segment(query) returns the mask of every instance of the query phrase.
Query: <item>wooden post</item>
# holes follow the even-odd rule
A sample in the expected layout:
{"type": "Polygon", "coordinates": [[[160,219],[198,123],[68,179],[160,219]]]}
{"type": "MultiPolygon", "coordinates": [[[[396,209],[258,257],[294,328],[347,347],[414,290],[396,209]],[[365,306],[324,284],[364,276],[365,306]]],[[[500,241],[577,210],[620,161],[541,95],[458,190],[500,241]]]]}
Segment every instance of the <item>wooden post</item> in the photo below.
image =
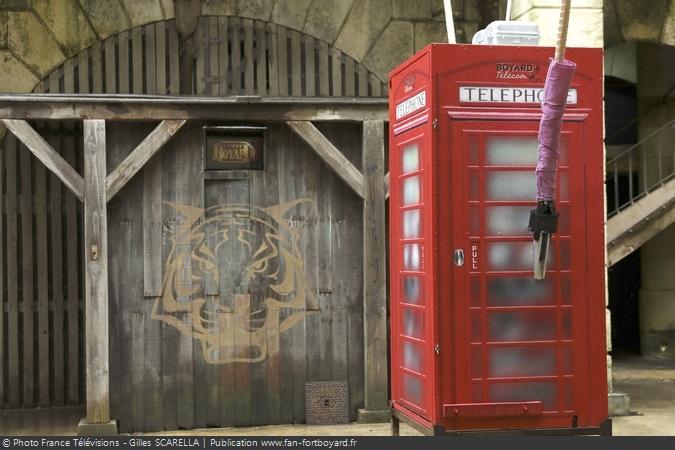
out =
{"type": "Polygon", "coordinates": [[[108,278],[107,231],[106,174],[106,144],[104,120],[84,120],[84,235],[85,257],[85,295],[86,339],[85,344],[86,366],[86,423],[80,423],[79,434],[98,434],[110,424],[108,313],[108,278]]]}
{"type": "Polygon", "coordinates": [[[365,409],[358,412],[358,422],[389,421],[388,398],[387,320],[386,309],[386,247],[385,214],[384,153],[384,121],[363,121],[362,155],[364,179],[363,234],[363,257],[364,279],[363,287],[364,305],[364,341],[365,409]]]}

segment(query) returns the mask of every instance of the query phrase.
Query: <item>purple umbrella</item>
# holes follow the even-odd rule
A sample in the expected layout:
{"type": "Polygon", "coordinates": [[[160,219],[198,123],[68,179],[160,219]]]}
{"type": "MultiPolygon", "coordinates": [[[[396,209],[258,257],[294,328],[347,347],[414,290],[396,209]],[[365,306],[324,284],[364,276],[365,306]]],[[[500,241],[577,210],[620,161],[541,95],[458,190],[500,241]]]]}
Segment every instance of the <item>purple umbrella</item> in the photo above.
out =
{"type": "Polygon", "coordinates": [[[534,279],[544,279],[550,236],[557,230],[558,216],[555,206],[555,191],[558,163],[560,130],[570,84],[576,68],[576,64],[564,59],[564,55],[570,7],[570,0],[562,0],[560,22],[555,58],[550,61],[544,88],[542,107],[542,114],[538,137],[538,162],[536,170],[537,198],[538,203],[536,209],[531,210],[530,215],[529,229],[533,232],[534,240],[534,279]]]}

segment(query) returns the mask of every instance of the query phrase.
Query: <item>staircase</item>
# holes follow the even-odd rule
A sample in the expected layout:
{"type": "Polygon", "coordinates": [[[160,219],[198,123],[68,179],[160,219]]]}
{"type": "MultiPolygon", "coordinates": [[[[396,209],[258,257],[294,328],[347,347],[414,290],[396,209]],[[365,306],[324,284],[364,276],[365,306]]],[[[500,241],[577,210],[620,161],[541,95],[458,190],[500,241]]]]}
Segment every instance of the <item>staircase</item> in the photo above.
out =
{"type": "Polygon", "coordinates": [[[610,267],[637,249],[643,244],[675,221],[675,119],[652,133],[640,142],[607,161],[606,166],[606,184],[608,203],[607,218],[607,243],[608,263],[610,267]]]}

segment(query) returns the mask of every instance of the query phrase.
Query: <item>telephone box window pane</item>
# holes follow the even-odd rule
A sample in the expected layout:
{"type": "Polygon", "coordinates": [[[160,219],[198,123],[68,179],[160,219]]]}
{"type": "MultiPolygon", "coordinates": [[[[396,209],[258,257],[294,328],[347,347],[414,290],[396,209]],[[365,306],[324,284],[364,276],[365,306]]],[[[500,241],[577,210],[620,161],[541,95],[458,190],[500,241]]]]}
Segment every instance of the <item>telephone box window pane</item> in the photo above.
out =
{"type": "Polygon", "coordinates": [[[471,353],[471,378],[482,378],[482,349],[479,347],[472,347],[470,351],[471,353]]]}
{"type": "Polygon", "coordinates": [[[422,304],[421,291],[421,284],[420,277],[416,275],[406,275],[403,277],[404,297],[404,302],[411,304],[422,304]]]}
{"type": "Polygon", "coordinates": [[[562,309],[562,339],[571,340],[572,338],[573,327],[572,311],[570,308],[562,309]]]}
{"type": "Polygon", "coordinates": [[[543,409],[547,411],[551,411],[556,409],[556,383],[552,381],[538,381],[534,382],[514,382],[492,383],[489,387],[489,393],[490,401],[495,402],[506,402],[541,401],[543,405],[543,409]]]}
{"type": "Polygon", "coordinates": [[[488,171],[486,174],[486,192],[487,200],[531,201],[536,199],[536,183],[534,170],[529,171],[488,171]]]}
{"type": "Polygon", "coordinates": [[[535,280],[531,277],[488,277],[486,281],[487,295],[487,302],[488,306],[531,306],[550,305],[555,304],[555,298],[554,293],[555,285],[554,278],[549,275],[543,280],[535,280]]]}
{"type": "MultiPolygon", "coordinates": [[[[494,242],[486,244],[488,263],[488,270],[510,271],[521,270],[533,270],[533,246],[532,242],[494,242]]],[[[547,267],[550,269],[555,258],[555,244],[549,248],[547,267]]]]}
{"type": "Polygon", "coordinates": [[[563,345],[561,351],[561,360],[560,364],[562,375],[573,375],[573,356],[572,349],[571,345],[563,345]]]}
{"type": "Polygon", "coordinates": [[[419,151],[418,144],[414,143],[404,147],[402,154],[402,173],[404,174],[414,172],[419,170],[419,151]]]}
{"type": "Polygon", "coordinates": [[[538,143],[537,136],[486,136],[486,165],[513,166],[536,166],[538,158],[538,143]]]}
{"type": "Polygon", "coordinates": [[[470,325],[471,329],[471,343],[481,343],[481,318],[479,313],[471,313],[470,325]]]}
{"type": "Polygon", "coordinates": [[[468,148],[469,150],[468,155],[468,159],[469,165],[478,165],[479,160],[478,155],[478,139],[476,135],[470,135],[468,138],[468,148]]]}
{"type": "Polygon", "coordinates": [[[414,209],[412,210],[407,210],[403,211],[403,237],[407,239],[416,238],[421,237],[421,218],[420,220],[421,213],[419,209],[414,209]]]}
{"type": "Polygon", "coordinates": [[[567,270],[571,268],[571,245],[569,240],[559,240],[558,245],[560,256],[560,270],[567,270]]]}
{"type": "Polygon", "coordinates": [[[571,305],[573,302],[572,292],[571,279],[568,275],[561,275],[560,279],[561,289],[562,305],[571,305]]]}
{"type": "Polygon", "coordinates": [[[481,306],[481,281],[478,276],[471,277],[470,286],[471,291],[470,292],[471,300],[470,298],[470,303],[472,307],[477,307],[481,306]]]}
{"type": "Polygon", "coordinates": [[[422,371],[422,347],[415,343],[408,341],[403,341],[403,366],[408,369],[416,372],[421,373],[422,371]]]}
{"type": "Polygon", "coordinates": [[[536,376],[556,375],[556,347],[502,347],[489,349],[488,353],[489,369],[488,373],[489,377],[513,377],[536,376]]]}
{"type": "Polygon", "coordinates": [[[423,385],[421,380],[411,375],[407,374],[403,374],[403,397],[408,401],[418,406],[422,407],[423,399],[423,385]]]}
{"type": "Polygon", "coordinates": [[[403,204],[407,206],[407,205],[420,204],[420,180],[419,176],[414,176],[405,179],[403,183],[403,204]]]}
{"type": "Polygon", "coordinates": [[[469,170],[468,177],[469,189],[468,196],[468,200],[473,201],[478,201],[480,198],[480,192],[479,181],[480,183],[479,175],[477,170],[469,170]]]}
{"type": "Polygon", "coordinates": [[[405,335],[411,337],[421,339],[423,338],[423,319],[421,310],[410,308],[404,308],[404,313],[403,320],[404,318],[403,330],[405,335]]]}
{"type": "Polygon", "coordinates": [[[489,313],[489,324],[488,339],[493,342],[552,340],[556,339],[556,315],[555,311],[511,311],[507,312],[493,312],[489,313]]]}
{"type": "Polygon", "coordinates": [[[486,227],[488,236],[519,236],[532,235],[528,230],[529,214],[533,206],[487,206],[485,210],[486,212],[486,227]]]}
{"type": "Polygon", "coordinates": [[[567,411],[574,411],[574,383],[572,379],[567,379],[562,382],[562,410],[567,411]]]}
{"type": "Polygon", "coordinates": [[[405,244],[403,250],[404,270],[410,270],[417,271],[421,269],[421,245],[416,243],[414,244],[405,244]]]}
{"type": "Polygon", "coordinates": [[[480,234],[480,212],[478,206],[469,206],[468,211],[469,228],[469,232],[470,236],[474,237],[478,237],[480,234]]]}

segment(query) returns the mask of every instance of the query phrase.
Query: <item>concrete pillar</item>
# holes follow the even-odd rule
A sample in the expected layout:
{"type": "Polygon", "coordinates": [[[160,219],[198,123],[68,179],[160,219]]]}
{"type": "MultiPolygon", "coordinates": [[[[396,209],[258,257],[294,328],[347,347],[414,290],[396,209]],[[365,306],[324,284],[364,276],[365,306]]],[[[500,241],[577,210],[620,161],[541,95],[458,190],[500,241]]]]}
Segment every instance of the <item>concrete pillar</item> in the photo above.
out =
{"type": "MultiPolygon", "coordinates": [[[[572,0],[572,6],[567,43],[569,47],[603,47],[604,38],[603,31],[603,0],[572,0]]],[[[540,45],[547,46],[555,46],[557,38],[559,16],[560,0],[513,0],[512,13],[512,20],[534,21],[539,25],[540,35],[540,45]]]]}

